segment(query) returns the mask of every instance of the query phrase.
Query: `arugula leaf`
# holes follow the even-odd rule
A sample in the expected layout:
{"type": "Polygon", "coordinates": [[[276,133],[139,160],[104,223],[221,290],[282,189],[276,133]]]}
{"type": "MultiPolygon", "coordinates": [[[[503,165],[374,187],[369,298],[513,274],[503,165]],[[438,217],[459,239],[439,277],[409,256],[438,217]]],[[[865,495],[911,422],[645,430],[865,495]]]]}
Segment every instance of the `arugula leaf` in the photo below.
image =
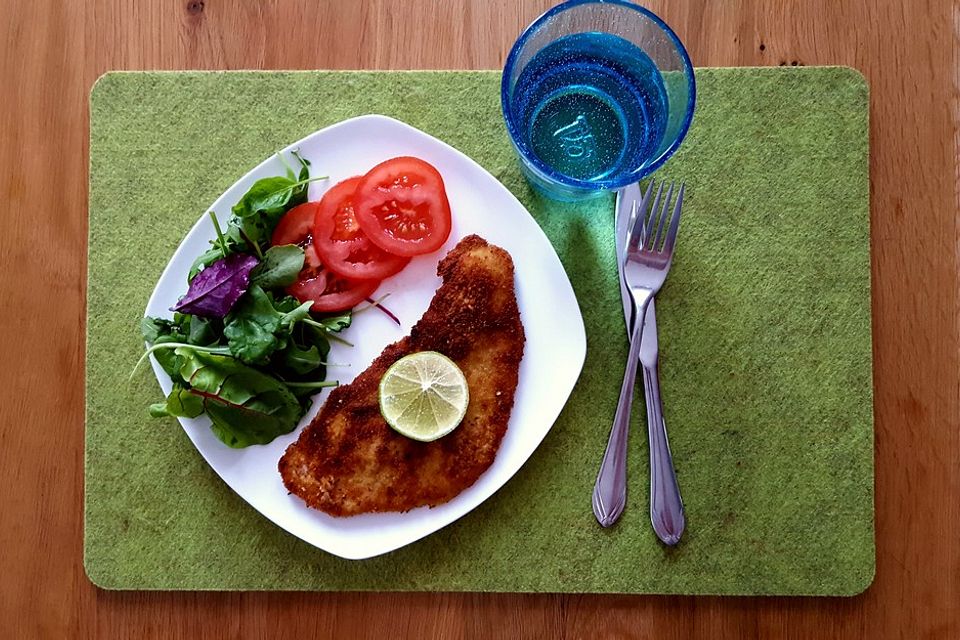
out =
{"type": "Polygon", "coordinates": [[[295,308],[283,314],[281,321],[281,325],[288,331],[292,330],[293,325],[302,320],[309,318],[309,313],[313,303],[310,300],[301,304],[295,308]]]}
{"type": "Polygon", "coordinates": [[[251,247],[255,246],[259,248],[268,245],[274,229],[288,208],[285,208],[273,213],[259,213],[243,218],[233,216],[228,223],[228,228],[225,234],[228,244],[239,246],[251,247]]]}
{"type": "Polygon", "coordinates": [[[294,245],[279,245],[270,247],[265,253],[263,261],[251,272],[251,283],[256,284],[266,289],[284,287],[293,283],[302,269],[304,262],[304,251],[301,247],[294,245]]]}
{"type": "Polygon", "coordinates": [[[232,208],[233,215],[239,218],[247,218],[257,214],[280,215],[295,204],[291,202],[295,197],[295,188],[300,185],[295,181],[282,175],[258,179],[253,185],[232,208]]]}
{"type": "Polygon", "coordinates": [[[338,315],[321,318],[317,321],[324,326],[330,331],[335,332],[339,332],[349,327],[352,321],[352,311],[345,311],[338,315]]]}
{"type": "Polygon", "coordinates": [[[274,306],[279,312],[286,313],[294,310],[302,304],[298,299],[291,295],[287,295],[277,300],[275,298],[274,306]]]}
{"type": "Polygon", "coordinates": [[[296,180],[296,175],[293,170],[293,169],[284,157],[283,154],[278,151],[276,155],[279,160],[283,165],[285,169],[285,175],[291,180],[296,180]]]}
{"type": "MultiPolygon", "coordinates": [[[[290,342],[281,353],[281,361],[286,373],[298,381],[308,373],[312,379],[318,378],[322,379],[326,377],[326,365],[324,361],[330,351],[330,344],[325,330],[304,322],[299,322],[292,326],[290,337],[290,342]]],[[[304,395],[298,387],[292,387],[293,392],[299,396],[304,395]]],[[[307,389],[309,395],[315,390],[307,389]]]]}
{"type": "Polygon", "coordinates": [[[212,247],[196,258],[189,269],[187,279],[188,284],[194,279],[199,272],[215,262],[232,254],[248,251],[247,243],[241,238],[229,238],[223,234],[215,213],[211,209],[208,213],[216,232],[216,239],[210,241],[212,247]]]}
{"type": "Polygon", "coordinates": [[[232,354],[246,363],[264,364],[273,352],[282,347],[276,334],[281,327],[281,322],[284,316],[275,309],[271,299],[259,285],[253,285],[225,320],[224,336],[232,354]]]}
{"type": "MultiPolygon", "coordinates": [[[[249,239],[259,241],[263,235],[269,237],[280,217],[287,211],[297,205],[306,202],[308,185],[310,181],[308,163],[295,153],[302,166],[299,177],[295,180],[290,177],[280,176],[267,177],[256,181],[251,187],[231,209],[235,218],[229,223],[244,232],[249,239]]],[[[312,180],[324,179],[319,177],[312,180]]]]}
{"type": "Polygon", "coordinates": [[[293,431],[305,411],[297,398],[286,385],[275,378],[248,367],[231,357],[200,352],[187,347],[181,347],[175,351],[184,361],[180,376],[191,383],[190,393],[202,397],[204,410],[211,419],[213,432],[223,443],[235,448],[268,443],[278,436],[293,431]]]}
{"type": "Polygon", "coordinates": [[[319,368],[323,363],[318,347],[314,345],[304,349],[292,342],[282,351],[282,361],[285,367],[297,374],[304,375],[312,372],[319,368]]]}
{"type": "MultiPolygon", "coordinates": [[[[172,321],[166,319],[147,316],[140,319],[139,325],[141,333],[145,341],[152,343],[156,342],[160,336],[167,336],[172,335],[175,331],[179,332],[179,327],[172,321]]],[[[179,338],[184,338],[183,334],[179,333],[179,338]]]]}
{"type": "Polygon", "coordinates": [[[268,243],[273,231],[283,214],[292,208],[307,201],[308,184],[313,181],[325,179],[327,176],[309,177],[309,163],[294,150],[293,155],[300,164],[300,171],[295,180],[289,167],[286,176],[274,176],[257,180],[232,208],[233,217],[228,224],[228,230],[224,236],[227,242],[259,246],[268,243]]]}
{"type": "Polygon", "coordinates": [[[187,334],[187,342],[194,345],[205,346],[214,344],[218,342],[219,338],[218,332],[215,325],[220,323],[215,319],[204,318],[199,316],[187,316],[186,324],[188,329],[187,334]]]}
{"type": "Polygon", "coordinates": [[[201,271],[191,282],[187,292],[171,310],[193,315],[208,317],[224,317],[248,288],[250,273],[259,261],[255,257],[245,254],[234,254],[215,262],[201,271]]]}
{"type": "Polygon", "coordinates": [[[309,372],[311,377],[323,379],[327,377],[327,369],[325,361],[330,352],[331,346],[326,331],[304,322],[295,325],[291,340],[297,348],[306,351],[316,348],[319,358],[319,366],[309,372]]]}
{"type": "Polygon", "coordinates": [[[307,196],[308,182],[310,179],[310,162],[302,157],[299,153],[299,150],[293,150],[292,154],[297,160],[301,166],[297,179],[302,185],[295,188],[293,194],[293,199],[299,203],[307,201],[307,196]]]}
{"type": "Polygon", "coordinates": [[[177,342],[184,342],[200,346],[208,346],[216,343],[222,330],[220,321],[186,314],[175,313],[172,321],[164,318],[146,317],[140,319],[140,329],[144,340],[152,344],[162,342],[164,337],[177,342]]]}
{"type": "Polygon", "coordinates": [[[247,364],[265,364],[273,353],[285,348],[294,325],[302,320],[309,318],[310,302],[300,303],[293,299],[296,306],[292,308],[286,297],[280,301],[283,310],[277,308],[271,295],[258,285],[254,284],[225,320],[224,336],[232,354],[247,364]]]}
{"type": "Polygon", "coordinates": [[[305,349],[308,346],[316,346],[322,358],[326,358],[330,350],[330,342],[326,331],[322,329],[305,322],[302,322],[296,325],[293,335],[296,343],[305,349]]]}
{"type": "MultiPolygon", "coordinates": [[[[153,345],[167,343],[181,343],[187,341],[187,336],[178,322],[161,318],[145,317],[140,320],[140,328],[143,339],[153,345]]],[[[181,381],[179,374],[181,362],[171,349],[159,349],[153,352],[158,363],[161,367],[171,378],[176,383],[181,381]]]]}
{"type": "Polygon", "coordinates": [[[305,412],[312,406],[313,396],[323,388],[340,386],[338,381],[324,381],[315,383],[311,382],[307,383],[291,382],[287,383],[290,390],[300,401],[303,407],[305,412]]]}

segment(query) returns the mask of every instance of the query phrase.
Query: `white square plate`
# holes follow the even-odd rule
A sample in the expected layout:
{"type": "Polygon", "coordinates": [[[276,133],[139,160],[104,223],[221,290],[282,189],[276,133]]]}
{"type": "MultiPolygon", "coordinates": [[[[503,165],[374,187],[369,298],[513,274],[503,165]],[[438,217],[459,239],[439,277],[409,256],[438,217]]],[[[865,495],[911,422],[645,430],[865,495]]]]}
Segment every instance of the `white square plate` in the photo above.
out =
{"type": "MultiPolygon", "coordinates": [[[[323,404],[327,392],[320,393],[298,429],[265,445],[231,450],[212,434],[207,417],[180,420],[186,433],[209,464],[236,493],[278,526],[319,548],[348,559],[367,558],[402,547],[436,531],[468,513],[505,484],[536,449],[559,415],[582,369],[586,347],[584,327],[574,291],[552,245],[522,204],[486,170],[458,150],[402,122],[374,114],[347,120],[311,134],[284,149],[285,158],[295,148],[310,162],[312,175],[330,175],[329,180],[310,184],[309,198],[316,201],[328,187],[349,176],[360,175],[387,158],[405,155],[417,156],[436,166],[444,180],[452,211],[453,228],[448,242],[434,254],[417,257],[400,273],[383,281],[375,296],[390,292],[387,305],[402,320],[401,328],[374,309],[357,315],[342,336],[357,346],[353,347],[333,343],[329,361],[350,366],[328,368],[328,377],[346,384],[365,369],[385,346],[403,337],[423,314],[440,282],[435,272],[438,261],[464,237],[474,233],[507,250],[515,262],[518,303],[527,336],[513,411],[503,443],[492,466],[474,484],[448,503],[432,508],[422,507],[405,513],[367,514],[339,519],[309,508],[285,489],[277,468],[279,457],[323,404]]],[[[195,257],[207,249],[214,233],[211,221],[204,215],[186,236],[160,278],[146,308],[146,315],[170,317],[169,310],[186,291],[186,275],[195,257]]],[[[272,156],[231,186],[211,207],[224,225],[232,207],[257,179],[285,173],[279,158],[272,156]]],[[[153,367],[164,393],[169,393],[172,381],[154,360],[153,367]]]]}

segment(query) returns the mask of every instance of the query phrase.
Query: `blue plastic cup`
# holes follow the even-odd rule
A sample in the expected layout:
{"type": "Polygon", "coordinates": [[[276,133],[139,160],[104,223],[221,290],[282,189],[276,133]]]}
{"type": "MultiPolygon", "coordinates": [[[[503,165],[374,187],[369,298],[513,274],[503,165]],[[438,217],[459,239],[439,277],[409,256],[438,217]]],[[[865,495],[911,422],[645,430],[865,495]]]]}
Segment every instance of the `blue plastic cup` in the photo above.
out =
{"type": "Polygon", "coordinates": [[[501,85],[502,108],[510,138],[519,156],[523,172],[534,187],[548,197],[568,202],[593,197],[638,181],[662,165],[677,150],[691,123],[695,102],[695,80],[689,56],[675,33],[656,14],[624,0],[569,0],[544,13],[521,34],[507,58],[501,85]]]}

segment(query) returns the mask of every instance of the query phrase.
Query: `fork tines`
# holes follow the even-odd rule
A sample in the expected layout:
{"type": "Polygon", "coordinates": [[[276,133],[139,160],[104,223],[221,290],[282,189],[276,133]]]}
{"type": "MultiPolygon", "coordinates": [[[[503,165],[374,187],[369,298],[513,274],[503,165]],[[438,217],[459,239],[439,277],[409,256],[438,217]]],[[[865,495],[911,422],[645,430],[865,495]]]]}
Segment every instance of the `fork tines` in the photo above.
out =
{"type": "Polygon", "coordinates": [[[628,229],[630,230],[628,245],[632,251],[642,250],[671,253],[675,244],[684,192],[684,183],[680,184],[672,211],[670,206],[676,184],[671,182],[664,196],[663,189],[667,181],[660,181],[648,214],[646,206],[653,188],[653,181],[651,181],[641,202],[633,211],[628,229]]]}

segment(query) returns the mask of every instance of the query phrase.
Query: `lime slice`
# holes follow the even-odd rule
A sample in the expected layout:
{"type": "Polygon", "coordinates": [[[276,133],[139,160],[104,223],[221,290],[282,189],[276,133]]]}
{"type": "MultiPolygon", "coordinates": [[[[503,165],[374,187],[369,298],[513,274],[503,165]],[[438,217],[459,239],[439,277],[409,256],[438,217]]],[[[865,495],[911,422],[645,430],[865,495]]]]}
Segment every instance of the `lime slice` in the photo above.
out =
{"type": "Polygon", "coordinates": [[[386,372],[379,383],[379,401],[381,413],[388,424],[395,430],[405,436],[423,442],[433,441],[450,433],[459,425],[465,414],[469,401],[468,385],[462,372],[454,362],[442,354],[430,350],[407,355],[396,362],[386,372]]]}

